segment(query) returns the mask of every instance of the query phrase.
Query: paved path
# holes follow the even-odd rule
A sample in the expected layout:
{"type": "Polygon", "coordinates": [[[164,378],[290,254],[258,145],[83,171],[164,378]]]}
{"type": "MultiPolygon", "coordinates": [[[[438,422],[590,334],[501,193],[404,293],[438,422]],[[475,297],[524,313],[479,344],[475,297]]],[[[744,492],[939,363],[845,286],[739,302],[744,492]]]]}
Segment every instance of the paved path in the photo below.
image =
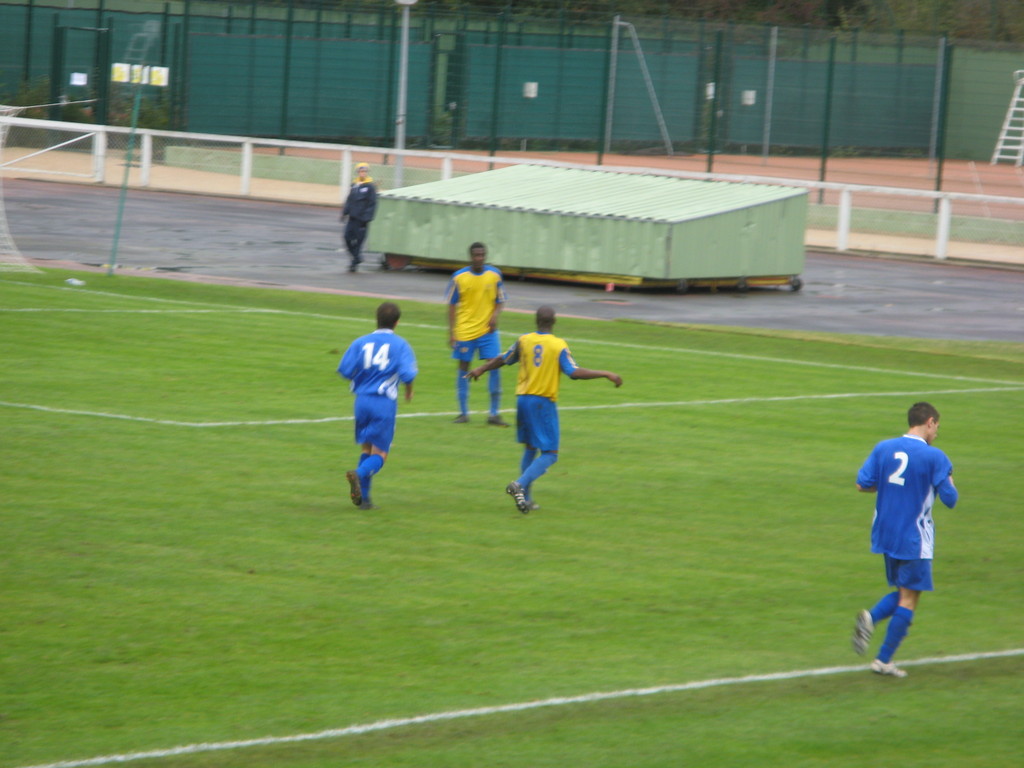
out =
{"type": "MultiPolygon", "coordinates": [[[[562,314],[609,319],[620,318],[753,327],[955,339],[1024,341],[1024,271],[988,266],[885,259],[811,252],[807,258],[803,290],[769,289],[734,292],[676,294],[633,291],[608,293],[597,287],[518,281],[509,282],[509,309],[533,312],[539,304],[551,304],[562,314]]],[[[323,291],[380,295],[441,302],[448,275],[415,271],[383,272],[373,269],[353,275],[346,273],[347,258],[340,251],[340,225],[333,207],[130,190],[127,199],[116,262],[127,270],[146,269],[157,275],[202,276],[323,291]]],[[[14,240],[27,258],[102,266],[110,262],[119,189],[16,179],[6,179],[4,186],[8,219],[14,240]]]]}

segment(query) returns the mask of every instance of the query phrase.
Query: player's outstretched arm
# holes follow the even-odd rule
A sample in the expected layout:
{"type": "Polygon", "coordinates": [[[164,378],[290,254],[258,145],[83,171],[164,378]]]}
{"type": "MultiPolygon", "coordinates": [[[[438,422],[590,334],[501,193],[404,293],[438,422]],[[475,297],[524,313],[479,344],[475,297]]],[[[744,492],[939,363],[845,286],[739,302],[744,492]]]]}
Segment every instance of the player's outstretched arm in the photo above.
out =
{"type": "Polygon", "coordinates": [[[464,377],[472,381],[476,380],[484,373],[502,367],[505,363],[504,358],[500,356],[494,358],[479,366],[467,372],[464,377]]]}
{"type": "Polygon", "coordinates": [[[605,378],[612,382],[616,388],[621,386],[623,382],[621,376],[609,371],[588,369],[580,367],[572,373],[570,378],[579,380],[605,378]]]}

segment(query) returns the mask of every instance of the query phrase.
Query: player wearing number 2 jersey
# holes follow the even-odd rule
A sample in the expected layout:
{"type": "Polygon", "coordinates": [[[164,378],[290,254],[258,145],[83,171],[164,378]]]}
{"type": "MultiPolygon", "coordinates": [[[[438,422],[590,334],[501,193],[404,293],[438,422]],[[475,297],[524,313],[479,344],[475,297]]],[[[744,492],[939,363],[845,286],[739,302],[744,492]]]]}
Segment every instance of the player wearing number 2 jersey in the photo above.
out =
{"type": "Polygon", "coordinates": [[[466,374],[467,379],[476,380],[485,372],[505,365],[520,364],[517,386],[517,438],[525,447],[521,462],[521,476],[506,487],[506,492],[512,496],[520,512],[525,513],[538,508],[532,500],[532,483],[557,461],[560,437],[557,403],[562,372],[572,379],[608,378],[618,388],[622,383],[622,378],[613,372],[581,368],[576,364],[565,341],[552,333],[556,313],[551,307],[543,306],[536,311],[537,331],[523,335],[501,356],[492,359],[466,374]]]}
{"type": "Polygon", "coordinates": [[[898,590],[885,596],[871,611],[863,610],[858,614],[853,636],[853,648],[859,654],[866,650],[875,625],[882,620],[890,619],[886,637],[872,666],[877,673],[902,677],[907,674],[890,661],[909,629],[921,592],[933,590],[931,563],[934,553],[934,527],[932,509],[937,495],[947,507],[953,508],[958,500],[958,492],[952,481],[952,463],[941,450],[931,445],[938,433],[939,413],[930,403],[922,402],[913,405],[908,412],[909,431],[903,436],[882,441],[876,445],[857,475],[857,488],[864,492],[878,492],[871,534],[871,552],[883,555],[888,583],[898,590]]]}
{"type": "Polygon", "coordinates": [[[413,393],[413,381],[418,373],[414,352],[406,340],[394,333],[394,329],[400,317],[400,311],[396,304],[385,302],[377,308],[377,330],[355,340],[344,354],[338,368],[339,374],[352,382],[350,387],[356,396],[354,407],[356,443],[361,445],[362,451],[357,468],[346,473],[350,488],[350,498],[355,505],[363,509],[375,509],[370,499],[372,477],[382,468],[391,446],[395,430],[399,384],[404,384],[406,401],[411,401],[413,393]]]}

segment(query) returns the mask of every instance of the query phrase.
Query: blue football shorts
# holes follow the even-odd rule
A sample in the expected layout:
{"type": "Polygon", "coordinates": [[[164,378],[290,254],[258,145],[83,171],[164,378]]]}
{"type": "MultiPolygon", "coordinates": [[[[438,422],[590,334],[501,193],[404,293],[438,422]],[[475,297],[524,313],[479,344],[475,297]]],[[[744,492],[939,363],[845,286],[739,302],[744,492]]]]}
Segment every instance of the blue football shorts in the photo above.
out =
{"type": "Polygon", "coordinates": [[[890,586],[922,591],[933,591],[932,566],[932,560],[928,559],[900,560],[884,554],[886,576],[890,586]]]}
{"type": "Polygon", "coordinates": [[[452,351],[452,358],[461,361],[471,361],[478,351],[480,360],[489,360],[501,355],[502,351],[500,347],[498,331],[492,331],[472,340],[465,341],[457,340],[452,351]]]}
{"type": "Polygon", "coordinates": [[[545,397],[534,395],[518,395],[517,400],[517,437],[519,442],[542,451],[555,451],[559,450],[560,434],[558,412],[556,403],[545,397]]]}
{"type": "Polygon", "coordinates": [[[398,402],[385,396],[372,395],[357,395],[354,406],[355,424],[355,440],[357,444],[369,443],[385,453],[389,452],[394,437],[398,402]]]}

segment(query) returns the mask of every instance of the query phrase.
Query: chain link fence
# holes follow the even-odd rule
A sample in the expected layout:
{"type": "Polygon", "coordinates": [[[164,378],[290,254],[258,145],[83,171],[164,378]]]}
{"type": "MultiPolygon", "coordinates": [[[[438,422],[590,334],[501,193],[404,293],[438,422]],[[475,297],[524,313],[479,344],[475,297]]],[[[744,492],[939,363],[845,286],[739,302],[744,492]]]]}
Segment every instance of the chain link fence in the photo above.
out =
{"type": "MultiPolygon", "coordinates": [[[[412,8],[408,74],[407,145],[425,149],[550,152],[586,151],[647,156],[700,157],[705,171],[716,171],[722,156],[741,156],[778,169],[803,167],[807,158],[820,159],[818,181],[834,180],[831,161],[851,157],[928,158],[933,189],[943,189],[943,158],[989,159],[1005,113],[1024,46],[905,35],[714,23],[668,18],[573,14],[561,6],[547,14],[442,10],[429,3],[412,8]]],[[[257,3],[55,2],[0,3],[0,101],[54,105],[26,116],[128,125],[131,113],[123,85],[109,82],[112,66],[139,63],[164,68],[169,81],[163,86],[143,85],[140,126],[206,133],[383,146],[394,144],[401,14],[393,2],[340,7],[320,2],[257,3]]]]}

